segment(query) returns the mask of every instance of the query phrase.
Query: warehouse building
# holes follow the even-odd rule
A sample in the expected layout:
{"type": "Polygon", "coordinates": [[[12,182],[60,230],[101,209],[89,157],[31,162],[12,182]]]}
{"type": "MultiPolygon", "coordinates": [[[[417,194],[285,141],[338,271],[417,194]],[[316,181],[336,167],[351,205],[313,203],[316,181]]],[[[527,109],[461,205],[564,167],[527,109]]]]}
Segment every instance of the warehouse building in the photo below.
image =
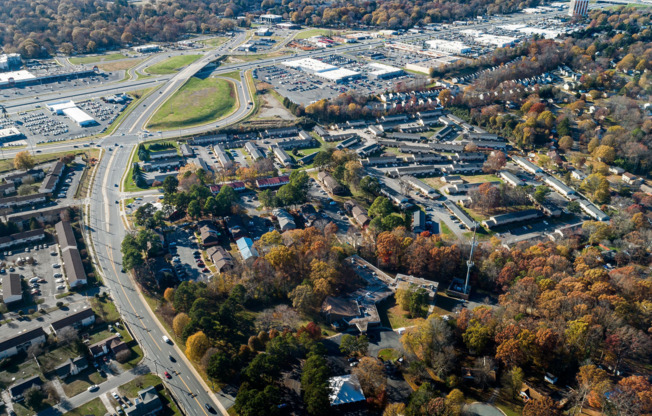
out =
{"type": "Polygon", "coordinates": [[[148,44],[146,45],[142,45],[133,47],[132,49],[137,52],[142,53],[149,53],[156,52],[160,51],[160,46],[155,44],[148,44]]]}
{"type": "Polygon", "coordinates": [[[368,65],[369,70],[368,76],[374,79],[388,79],[398,77],[404,75],[404,71],[400,68],[398,68],[380,63],[375,62],[368,65]]]}
{"type": "Polygon", "coordinates": [[[467,45],[462,42],[458,41],[452,41],[440,39],[434,39],[426,41],[426,43],[430,49],[455,54],[465,54],[470,53],[472,49],[467,45]]]}

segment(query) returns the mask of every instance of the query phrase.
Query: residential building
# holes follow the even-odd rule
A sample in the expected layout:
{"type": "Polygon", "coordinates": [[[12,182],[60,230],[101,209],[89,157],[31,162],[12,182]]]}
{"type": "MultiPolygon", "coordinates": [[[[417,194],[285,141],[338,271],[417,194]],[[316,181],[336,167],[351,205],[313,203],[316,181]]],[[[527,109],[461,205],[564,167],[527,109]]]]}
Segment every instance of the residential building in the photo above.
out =
{"type": "Polygon", "coordinates": [[[576,193],[573,189],[569,187],[559,180],[552,176],[545,175],[544,182],[554,190],[564,197],[568,199],[573,199],[576,193]]]}
{"type": "Polygon", "coordinates": [[[204,224],[200,226],[199,230],[202,247],[205,248],[211,247],[219,244],[219,233],[212,224],[204,224]]]}
{"type": "Polygon", "coordinates": [[[273,214],[277,219],[279,223],[279,228],[282,232],[294,229],[296,228],[296,224],[292,215],[288,213],[285,209],[278,208],[273,210],[273,214]]]}
{"type": "Polygon", "coordinates": [[[0,338],[0,359],[16,355],[22,351],[26,351],[30,346],[45,343],[47,336],[43,329],[40,327],[27,331],[18,332],[18,334],[10,332],[7,335],[0,338]]]}
{"type": "Polygon", "coordinates": [[[527,221],[539,218],[543,216],[543,214],[540,210],[532,209],[520,211],[490,217],[489,219],[482,222],[482,225],[488,228],[493,228],[510,224],[518,222],[527,221]]]}
{"type": "Polygon", "coordinates": [[[406,175],[401,177],[409,186],[429,197],[433,197],[437,196],[437,192],[434,188],[417,178],[409,175],[406,175]]]}
{"type": "Polygon", "coordinates": [[[88,306],[83,309],[78,311],[74,311],[70,314],[64,317],[51,322],[50,326],[52,330],[52,332],[56,335],[58,331],[68,327],[72,327],[76,329],[91,325],[95,322],[95,314],[93,310],[88,306]]]}
{"type": "Polygon", "coordinates": [[[65,165],[62,161],[57,161],[52,167],[44,179],[39,188],[39,193],[47,194],[51,195],[63,176],[65,165]]]}
{"type": "Polygon", "coordinates": [[[9,387],[9,396],[13,402],[20,402],[24,401],[24,393],[28,390],[35,387],[40,387],[44,384],[42,380],[38,374],[27,379],[18,381],[9,387]]]}
{"type": "Polygon", "coordinates": [[[478,224],[464,211],[454,203],[451,201],[444,202],[444,206],[469,230],[473,231],[478,224]]]}
{"type": "Polygon", "coordinates": [[[16,273],[10,273],[3,276],[2,280],[3,298],[3,302],[7,305],[17,302],[22,300],[22,288],[20,275],[16,273]]]}
{"type": "Polygon", "coordinates": [[[515,175],[512,173],[508,171],[502,171],[498,173],[498,176],[502,178],[507,184],[513,187],[523,186],[525,185],[523,181],[515,175]]]}
{"type": "Polygon", "coordinates": [[[45,237],[45,233],[43,229],[37,229],[33,230],[25,231],[9,235],[10,236],[0,237],[0,249],[9,248],[19,245],[42,241],[45,237]]]}
{"type": "Polygon", "coordinates": [[[71,288],[83,285],[87,283],[87,279],[80,253],[77,246],[77,242],[71,224],[67,221],[61,221],[55,225],[55,229],[61,252],[63,261],[63,267],[68,283],[71,288]]]}
{"type": "Polygon", "coordinates": [[[152,160],[166,159],[178,156],[178,153],[176,149],[168,149],[170,150],[152,151],[149,154],[149,159],[152,160]]]}
{"type": "Polygon", "coordinates": [[[543,169],[526,159],[522,157],[516,156],[512,156],[512,159],[515,163],[528,172],[532,174],[538,174],[543,172],[543,169]]]}
{"type": "Polygon", "coordinates": [[[238,248],[243,259],[246,261],[252,258],[257,258],[258,254],[257,250],[253,246],[253,241],[248,237],[241,237],[235,242],[238,248]]]}
{"type": "Polygon", "coordinates": [[[329,399],[330,405],[334,407],[337,406],[347,405],[364,402],[366,399],[356,375],[351,374],[349,375],[338,376],[329,378],[329,399]]]}
{"type": "Polygon", "coordinates": [[[268,178],[256,179],[256,186],[260,189],[273,188],[281,186],[289,183],[289,176],[283,176],[268,178]]]}
{"type": "Polygon", "coordinates": [[[358,225],[358,226],[363,227],[367,226],[371,221],[365,210],[356,204],[351,210],[351,213],[355,221],[358,225]]]}
{"type": "Polygon", "coordinates": [[[56,367],[54,371],[60,379],[64,379],[70,376],[73,376],[78,374],[89,367],[88,360],[84,357],[80,356],[78,357],[69,359],[62,364],[56,367]]]}
{"type": "Polygon", "coordinates": [[[282,166],[287,168],[292,166],[294,164],[294,160],[285,150],[278,146],[273,146],[272,149],[274,155],[278,161],[282,166]]]}
{"type": "Polygon", "coordinates": [[[320,171],[317,176],[318,179],[330,194],[331,193],[335,195],[339,195],[345,192],[345,188],[335,179],[328,173],[324,171],[320,171]]]}
{"type": "Polygon", "coordinates": [[[234,264],[231,256],[223,247],[219,246],[214,246],[209,248],[206,252],[207,255],[214,265],[219,273],[223,273],[233,268],[234,264]]]}
{"type": "Polygon", "coordinates": [[[128,346],[116,335],[110,337],[89,346],[89,351],[92,357],[95,358],[111,353],[116,354],[120,352],[128,349],[128,346]]]}
{"type": "Polygon", "coordinates": [[[412,227],[413,232],[418,234],[424,231],[426,231],[427,227],[426,226],[426,221],[425,214],[422,210],[417,210],[413,212],[413,216],[412,227]]]}
{"type": "Polygon", "coordinates": [[[603,222],[607,221],[611,218],[593,204],[583,199],[579,199],[579,204],[582,210],[594,219],[598,221],[603,221],[603,222]]]}
{"type": "Polygon", "coordinates": [[[630,173],[626,172],[622,174],[622,181],[627,184],[630,185],[638,185],[642,180],[638,177],[630,173]]]}
{"type": "Polygon", "coordinates": [[[163,409],[163,406],[155,386],[151,386],[139,391],[138,396],[134,401],[134,404],[124,409],[126,416],[146,416],[153,415],[159,412],[163,409]]]}
{"type": "Polygon", "coordinates": [[[259,149],[253,142],[247,142],[245,145],[245,149],[249,154],[252,159],[252,160],[256,161],[257,160],[265,157],[264,155],[259,149]]]}

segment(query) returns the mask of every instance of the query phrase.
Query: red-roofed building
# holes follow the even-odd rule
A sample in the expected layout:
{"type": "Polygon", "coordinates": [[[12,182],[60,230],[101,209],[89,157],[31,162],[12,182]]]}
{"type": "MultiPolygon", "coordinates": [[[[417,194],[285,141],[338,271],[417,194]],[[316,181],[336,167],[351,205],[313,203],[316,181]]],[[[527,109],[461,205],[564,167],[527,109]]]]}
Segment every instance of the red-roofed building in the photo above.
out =
{"type": "Polygon", "coordinates": [[[211,193],[216,194],[221,190],[222,186],[229,186],[234,189],[234,191],[240,192],[245,190],[245,183],[240,181],[235,181],[237,182],[223,183],[225,184],[210,185],[209,188],[211,192],[211,193]]]}
{"type": "Polygon", "coordinates": [[[280,177],[265,178],[256,180],[256,186],[263,189],[266,188],[279,187],[289,183],[289,176],[278,176],[280,177]]]}

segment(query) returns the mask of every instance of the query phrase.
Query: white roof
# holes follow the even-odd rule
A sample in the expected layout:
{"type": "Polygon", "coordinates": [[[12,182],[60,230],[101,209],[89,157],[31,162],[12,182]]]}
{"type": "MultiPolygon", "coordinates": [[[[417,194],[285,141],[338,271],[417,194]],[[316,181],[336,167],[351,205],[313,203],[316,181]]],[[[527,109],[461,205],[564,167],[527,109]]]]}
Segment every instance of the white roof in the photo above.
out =
{"type": "Polygon", "coordinates": [[[383,74],[397,72],[402,71],[402,69],[388,65],[380,63],[377,63],[373,62],[375,63],[371,63],[367,66],[374,69],[373,74],[383,74]]]}
{"type": "Polygon", "coordinates": [[[501,46],[513,43],[518,39],[514,37],[491,35],[487,34],[483,34],[473,39],[478,43],[486,45],[490,45],[501,46]]]}
{"type": "Polygon", "coordinates": [[[337,69],[337,67],[323,62],[312,58],[305,58],[301,59],[283,62],[283,65],[294,68],[302,69],[306,71],[313,72],[317,73],[327,71],[331,71],[337,69]]]}
{"type": "Polygon", "coordinates": [[[330,70],[331,71],[321,72],[317,74],[317,75],[328,80],[335,81],[347,78],[353,76],[359,75],[359,73],[355,71],[343,68],[338,69],[330,70]]]}
{"type": "Polygon", "coordinates": [[[253,242],[250,238],[242,237],[236,241],[237,246],[244,260],[246,260],[252,257],[258,257],[258,252],[253,246],[253,242]]]}
{"type": "Polygon", "coordinates": [[[71,100],[67,100],[69,101],[64,101],[52,103],[47,104],[47,107],[50,111],[55,112],[63,111],[63,110],[76,107],[76,104],[71,100]]]}
{"type": "Polygon", "coordinates": [[[355,375],[345,375],[341,376],[331,377],[329,380],[330,390],[329,399],[331,406],[336,406],[349,403],[353,403],[363,401],[365,400],[365,396],[355,375]]]}
{"type": "Polygon", "coordinates": [[[15,71],[0,73],[0,83],[5,83],[9,82],[10,77],[15,81],[30,79],[36,78],[35,76],[26,70],[18,70],[20,71],[15,71]]]}
{"type": "Polygon", "coordinates": [[[64,108],[63,113],[77,123],[80,124],[91,121],[96,121],[92,117],[82,110],[77,107],[70,108],[64,108]]]}
{"type": "Polygon", "coordinates": [[[0,138],[2,138],[3,139],[21,135],[21,133],[18,129],[14,127],[9,127],[11,128],[0,129],[0,138]]]}

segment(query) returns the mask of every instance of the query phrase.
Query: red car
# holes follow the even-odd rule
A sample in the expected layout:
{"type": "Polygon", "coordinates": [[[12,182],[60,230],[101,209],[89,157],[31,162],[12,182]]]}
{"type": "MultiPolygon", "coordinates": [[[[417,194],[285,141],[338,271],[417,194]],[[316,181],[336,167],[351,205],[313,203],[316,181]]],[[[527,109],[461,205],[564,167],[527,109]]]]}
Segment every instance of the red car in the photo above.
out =
{"type": "Polygon", "coordinates": [[[202,270],[203,273],[208,273],[209,271],[209,269],[207,268],[205,268],[203,269],[202,270]]]}
{"type": "Polygon", "coordinates": [[[165,370],[164,374],[167,379],[171,379],[171,375],[166,371],[165,370]]]}

